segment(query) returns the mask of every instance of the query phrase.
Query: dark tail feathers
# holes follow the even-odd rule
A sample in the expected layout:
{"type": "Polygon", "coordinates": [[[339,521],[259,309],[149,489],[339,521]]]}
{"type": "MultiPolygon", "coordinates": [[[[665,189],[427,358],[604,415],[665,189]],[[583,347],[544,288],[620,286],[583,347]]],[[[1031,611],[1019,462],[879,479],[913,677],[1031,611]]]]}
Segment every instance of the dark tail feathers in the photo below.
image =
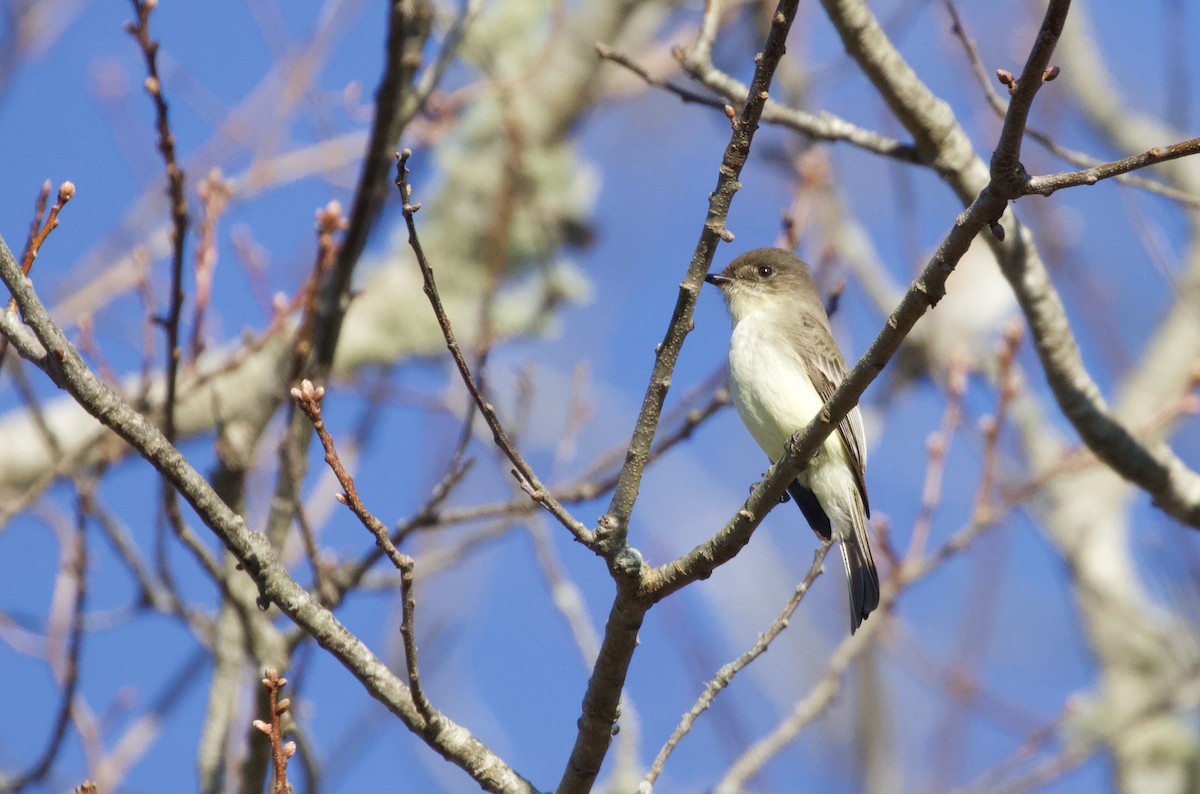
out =
{"type": "Polygon", "coordinates": [[[865,520],[855,522],[855,532],[841,542],[841,550],[847,577],[851,617],[851,635],[857,630],[864,619],[879,606],[880,588],[877,571],[873,561],[865,530],[865,520]]]}

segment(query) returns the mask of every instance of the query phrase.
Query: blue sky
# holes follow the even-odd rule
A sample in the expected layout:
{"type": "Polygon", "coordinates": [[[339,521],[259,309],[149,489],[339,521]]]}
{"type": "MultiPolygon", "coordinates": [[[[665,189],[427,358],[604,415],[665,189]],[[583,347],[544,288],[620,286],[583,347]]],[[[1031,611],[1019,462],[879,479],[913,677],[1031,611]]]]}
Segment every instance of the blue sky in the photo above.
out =
{"type": "MultiPolygon", "coordinates": [[[[511,403],[518,371],[533,372],[535,417],[522,448],[540,472],[552,466],[575,370],[585,365],[592,413],[567,473],[626,439],[701,224],[729,127],[723,116],[660,92],[599,105],[574,132],[578,151],[599,177],[592,245],[569,255],[592,282],[591,301],[562,310],[558,335],[507,344],[494,352],[488,368],[498,404],[511,403]]],[[[38,259],[34,281],[50,304],[72,293],[161,222],[163,215],[129,210],[141,196],[158,196],[162,181],[138,53],[120,25],[131,13],[124,2],[85,2],[50,48],[20,63],[0,98],[0,234],[19,248],[41,181],[73,180],[79,190],[38,259]]],[[[970,596],[991,598],[978,680],[1007,705],[966,719],[954,783],[966,784],[1021,744],[1021,729],[1054,719],[1071,694],[1091,688],[1095,674],[1061,564],[1028,511],[1018,510],[963,556],[905,594],[898,609],[907,633],[873,659],[888,690],[887,732],[912,771],[902,790],[942,790],[922,759],[937,758],[943,693],[913,649],[947,664],[961,653],[970,596]]],[[[568,753],[588,672],[548,594],[527,534],[518,528],[418,589],[425,678],[432,699],[541,787],[553,787],[568,753]]],[[[1107,391],[1134,362],[1172,292],[1172,280],[1159,271],[1125,218],[1136,210],[1175,265],[1187,241],[1177,209],[1160,199],[1109,184],[1021,202],[1017,211],[1054,241],[1051,262],[1092,374],[1107,391]]],[[[628,681],[647,763],[716,668],[742,651],[769,624],[812,558],[813,538],[791,506],[775,510],[738,560],[650,613],[628,681]]],[[[291,0],[267,43],[243,2],[216,0],[203,4],[163,3],[153,18],[181,156],[239,172],[250,160],[242,141],[212,143],[227,113],[260,87],[276,53],[301,45],[317,26],[323,3],[291,0]]],[[[147,704],[177,695],[152,748],[132,770],[122,790],[148,792],[193,785],[208,666],[185,667],[200,651],[191,636],[168,618],[150,618],[90,633],[85,643],[83,691],[109,736],[118,736],[147,704]]],[[[666,769],[663,791],[701,791],[808,689],[847,626],[837,566],[820,579],[783,639],[702,718],[666,769]]],[[[337,664],[310,648],[296,661],[304,689],[296,708],[324,757],[328,791],[353,791],[399,776],[410,791],[472,791],[470,781],[391,720],[337,664]]],[[[732,514],[767,464],[732,412],[723,411],[648,473],[630,539],[651,561],[661,562],[703,540],[732,514]]],[[[906,284],[962,209],[932,172],[896,166],[842,145],[828,152],[841,197],[866,225],[892,279],[906,284]]],[[[400,399],[377,417],[358,469],[360,491],[385,522],[404,517],[423,501],[458,433],[457,418],[429,415],[400,399]]],[[[365,128],[340,99],[354,80],[369,100],[380,69],[381,3],[345,2],[305,108],[279,145],[294,146],[365,128]]],[[[887,405],[886,437],[874,436],[868,480],[877,516],[886,516],[902,549],[918,511],[929,435],[941,421],[944,393],[922,383],[887,405]]],[[[312,212],[333,197],[349,204],[354,170],[348,166],[330,179],[310,177],[235,207],[223,228],[246,227],[269,256],[270,290],[295,290],[313,260],[312,212]]],[[[55,526],[71,522],[71,488],[60,484],[0,532],[0,609],[40,632],[56,571],[55,526]]],[[[1134,110],[1179,115],[1194,130],[1195,108],[1169,108],[1163,5],[1089,4],[1101,46],[1134,110]]],[[[940,3],[903,3],[913,14],[894,34],[924,80],[949,101],[983,153],[990,151],[997,125],[948,35],[940,3]]],[[[892,135],[904,135],[846,57],[818,8],[806,6],[790,46],[815,68],[811,104],[892,135]]],[[[852,698],[845,698],[757,781],[763,791],[853,791],[852,698]]],[[[776,241],[793,176],[770,154],[794,144],[789,132],[763,128],[728,221],[737,238],[718,252],[717,267],[742,250],[776,241]]],[[[0,726],[0,767],[19,768],[43,745],[55,697],[44,665],[0,642],[0,711],[22,717],[0,726]]],[[[672,400],[722,367],[729,326],[717,294],[703,293],[674,381],[672,400]]],[[[1026,10],[962,3],[986,62],[1017,70],[1032,31],[1026,10]]],[[[266,325],[267,311],[225,237],[217,277],[218,335],[227,339],[266,325]]],[[[99,496],[143,541],[154,537],[156,483],[144,462],[125,461],[108,473],[99,496]]],[[[967,428],[953,448],[931,542],[943,540],[969,517],[979,470],[978,438],[967,428]]],[[[141,356],[141,303],[124,296],[94,317],[96,343],[117,372],[136,372],[141,356]]],[[[398,661],[398,608],[390,592],[354,598],[338,615],[378,652],[398,661]]],[[[1132,513],[1140,562],[1158,571],[1166,548],[1194,561],[1197,540],[1138,497],[1132,513]]],[[[563,567],[577,583],[595,625],[602,626],[613,588],[601,564],[548,521],[563,567]]],[[[1115,158],[1051,83],[1040,97],[1034,121],[1071,147],[1115,158]]],[[[100,621],[134,597],[110,549],[94,534],[89,609],[100,621]]],[[[849,360],[865,350],[883,320],[851,279],[834,324],[849,360]]],[[[394,387],[438,398],[457,387],[445,362],[416,362],[389,372],[394,387]]],[[[471,504],[510,496],[505,470],[481,444],[477,469],[453,503],[471,504]]],[[[348,436],[365,407],[364,389],[335,383],[327,412],[334,431],[348,436]]],[[[46,792],[75,786],[86,767],[80,741],[72,736],[46,792]]],[[[1108,765],[1094,759],[1046,791],[1106,790],[1108,765]]],[[[348,514],[335,512],[323,541],[343,553],[369,544],[348,514]]],[[[215,594],[177,547],[181,587],[211,605],[215,594]]],[[[418,201],[438,183],[431,153],[418,147],[413,169],[418,201]]],[[[970,423],[994,408],[995,392],[975,379],[965,401],[970,423]]],[[[394,202],[370,247],[377,258],[400,241],[394,202]]],[[[719,64],[744,78],[752,66],[733,42],[718,50],[719,64]]],[[[1195,423],[1183,428],[1176,450],[1193,465],[1200,464],[1195,423]]],[[[202,469],[212,464],[211,438],[185,444],[202,469]]],[[[1021,356],[1040,398],[1050,404],[1027,344],[1021,356]]],[[[416,559],[461,534],[456,530],[413,546],[416,559]]],[[[1023,465],[1013,439],[1006,439],[1007,472],[1015,479],[1023,465]]],[[[6,375],[0,382],[0,409],[22,403],[6,375]]],[[[263,509],[270,479],[253,479],[252,509],[263,509]]],[[[1200,13],[1184,8],[1187,38],[1200,41],[1200,13]]],[[[1031,171],[1063,167],[1031,146],[1031,171]]],[[[1195,84],[1200,53],[1185,51],[1185,79],[1195,84]]],[[[594,524],[605,502],[579,506],[580,519],[594,524]]],[[[31,371],[35,391],[48,400],[55,388],[31,371]]],[[[1177,569],[1149,576],[1170,592],[1177,569]]],[[[157,261],[153,284],[163,294],[165,262],[157,261]]],[[[235,133],[256,137],[252,113],[235,133]]],[[[695,23],[694,2],[674,18],[695,23]]]]}

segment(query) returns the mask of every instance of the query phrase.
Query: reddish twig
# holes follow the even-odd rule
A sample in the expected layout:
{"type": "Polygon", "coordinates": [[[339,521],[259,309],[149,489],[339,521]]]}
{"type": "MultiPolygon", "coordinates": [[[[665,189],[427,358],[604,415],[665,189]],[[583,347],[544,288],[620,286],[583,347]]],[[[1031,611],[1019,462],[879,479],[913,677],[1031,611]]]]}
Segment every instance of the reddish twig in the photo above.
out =
{"type": "Polygon", "coordinates": [[[194,317],[190,345],[190,360],[194,363],[204,348],[203,329],[205,314],[209,306],[214,273],[217,261],[216,226],[218,219],[225,210],[232,192],[232,184],[224,178],[219,169],[214,168],[196,187],[202,206],[202,215],[195,255],[195,296],[194,317]]]}
{"type": "Polygon", "coordinates": [[[271,745],[275,780],[273,794],[291,794],[293,789],[287,778],[287,767],[289,759],[295,754],[297,747],[294,741],[283,742],[282,716],[290,709],[290,700],[286,698],[279,699],[279,693],[288,682],[286,678],[280,676],[275,669],[267,668],[261,681],[268,693],[270,723],[257,719],[252,722],[253,726],[269,737],[271,745]]]}
{"type": "Polygon", "coordinates": [[[335,497],[340,502],[348,506],[376,539],[376,543],[401,574],[402,616],[401,632],[404,643],[410,689],[414,703],[426,721],[433,722],[437,715],[421,687],[414,628],[415,600],[413,596],[414,562],[412,557],[399,551],[390,539],[387,527],[369,511],[359,496],[353,478],[345,469],[338,455],[332,438],[323,422],[321,405],[325,392],[324,387],[316,387],[307,379],[290,391],[297,405],[310,421],[325,450],[325,459],[344,490],[335,497]]]}
{"type": "Polygon", "coordinates": [[[955,357],[951,362],[946,381],[947,401],[940,429],[929,436],[927,444],[928,461],[921,501],[921,509],[914,524],[906,558],[912,560],[919,559],[924,553],[930,530],[934,511],[941,501],[943,476],[945,471],[948,450],[955,432],[961,423],[963,398],[966,390],[969,363],[965,357],[955,357]]]}
{"type": "Polygon", "coordinates": [[[345,217],[341,203],[334,199],[316,211],[317,243],[317,253],[312,272],[300,295],[303,317],[298,333],[289,381],[294,382],[308,372],[309,364],[314,348],[314,335],[318,326],[317,317],[320,289],[324,278],[333,268],[337,260],[340,248],[334,235],[348,228],[348,221],[345,217]]]}
{"type": "MultiPolygon", "coordinates": [[[[69,181],[64,181],[59,188],[56,202],[50,210],[43,224],[42,220],[52,183],[48,179],[43,185],[35,202],[35,212],[22,257],[21,272],[27,278],[40,249],[48,236],[58,225],[58,216],[63,207],[75,195],[75,185],[69,181]]],[[[7,338],[0,338],[0,367],[7,352],[8,344],[7,338]]],[[[11,314],[16,310],[15,298],[10,297],[5,312],[11,314]]]]}
{"type": "MultiPolygon", "coordinates": [[[[399,547],[409,535],[420,530],[460,523],[452,517],[442,516],[441,507],[452,491],[462,480],[473,465],[473,459],[465,457],[465,447],[470,438],[469,431],[470,417],[464,423],[464,432],[460,435],[459,444],[441,480],[434,486],[426,503],[410,518],[399,524],[391,533],[391,542],[399,547]]],[[[348,591],[358,586],[384,552],[378,545],[360,559],[341,566],[327,575],[329,606],[339,605],[348,591]]],[[[298,631],[293,635],[297,641],[306,635],[298,631]]],[[[503,515],[506,510],[498,509],[492,515],[503,515]]],[[[527,500],[523,500],[518,503],[522,507],[529,504],[527,500]]],[[[472,405],[471,418],[475,413],[472,405]]]]}
{"type": "Polygon", "coordinates": [[[999,456],[999,437],[1012,402],[1020,392],[1021,382],[1015,366],[1015,358],[1023,337],[1024,327],[1020,322],[1013,322],[1005,332],[1004,339],[998,358],[998,373],[997,377],[998,393],[996,410],[993,416],[983,418],[980,423],[984,441],[984,449],[982,459],[982,471],[974,509],[976,521],[985,522],[989,520],[993,508],[995,483],[999,456]]]}
{"type": "Polygon", "coordinates": [[[52,185],[48,178],[43,184],[35,201],[35,209],[34,216],[31,222],[25,245],[22,252],[22,262],[27,257],[42,226],[52,185]]]}
{"type": "MultiPolygon", "coordinates": [[[[75,194],[75,185],[70,181],[64,181],[59,188],[56,202],[50,209],[44,224],[36,232],[32,227],[30,236],[23,254],[21,269],[23,274],[28,276],[41,247],[50,233],[58,226],[58,215],[65,205],[75,194]]],[[[37,210],[34,222],[35,227],[45,205],[50,183],[47,181],[42,187],[37,204],[37,210]]],[[[10,310],[15,304],[11,297],[8,305],[10,310]]]]}
{"type": "Polygon", "coordinates": [[[182,280],[186,236],[190,221],[184,186],[185,174],[178,164],[174,136],[169,123],[168,106],[163,93],[157,62],[159,43],[150,38],[149,19],[151,13],[157,6],[157,0],[131,0],[137,20],[125,22],[125,29],[134,38],[143,54],[148,75],[143,85],[154,103],[159,150],[165,165],[168,185],[167,192],[171,204],[172,232],[172,256],[170,294],[167,313],[158,319],[165,331],[167,348],[166,391],[163,407],[164,436],[173,443],[175,439],[175,408],[178,372],[181,355],[179,344],[180,317],[184,298],[182,280]]]}

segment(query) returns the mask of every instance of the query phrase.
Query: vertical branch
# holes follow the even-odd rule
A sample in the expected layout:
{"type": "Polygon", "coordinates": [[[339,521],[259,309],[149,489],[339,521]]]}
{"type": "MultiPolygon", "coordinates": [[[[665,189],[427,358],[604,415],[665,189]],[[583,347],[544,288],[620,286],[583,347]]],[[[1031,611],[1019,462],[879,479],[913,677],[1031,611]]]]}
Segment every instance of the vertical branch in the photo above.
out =
{"type": "MultiPolygon", "coordinates": [[[[150,13],[157,7],[157,0],[131,0],[136,19],[125,23],[125,29],[136,41],[144,57],[147,74],[144,86],[155,107],[158,148],[165,164],[172,227],[171,236],[172,250],[168,307],[166,313],[154,319],[164,329],[166,351],[164,399],[162,409],[162,423],[164,438],[173,445],[176,437],[175,415],[181,350],[179,345],[180,319],[184,297],[182,283],[186,236],[189,224],[189,212],[184,191],[185,175],[178,164],[174,136],[169,123],[168,106],[163,93],[157,62],[159,43],[151,39],[149,28],[150,13]]],[[[162,486],[162,508],[167,521],[177,536],[183,539],[189,535],[180,507],[177,494],[164,479],[162,486]]],[[[166,560],[164,533],[160,525],[160,542],[158,548],[158,566],[162,580],[174,587],[166,560]]],[[[202,548],[197,539],[193,539],[192,549],[202,548]]],[[[219,580],[210,564],[209,573],[219,580]]]]}
{"type": "Polygon", "coordinates": [[[724,226],[734,194],[741,188],[738,178],[746,162],[775,71],[785,51],[786,37],[797,12],[798,0],[781,0],[773,16],[763,50],[756,55],[753,85],[740,114],[731,107],[725,108],[733,130],[719,169],[716,189],[710,196],[708,212],[663,342],[659,345],[651,377],[609,508],[594,536],[599,550],[605,557],[618,587],[599,652],[583,701],[576,740],[557,789],[560,794],[590,791],[610,746],[622,692],[644,616],[654,602],[650,584],[658,578],[626,544],[628,524],[648,460],[676,362],[685,339],[693,324],[693,313],[702,279],[711,265],[718,240],[732,241],[734,235],[724,226]]]}
{"type": "Polygon", "coordinates": [[[675,308],[663,340],[657,348],[655,363],[631,439],[625,462],[607,512],[600,520],[599,539],[606,554],[614,555],[625,547],[629,520],[636,500],[662,410],[681,348],[694,323],[693,314],[702,280],[710,267],[719,241],[731,242],[734,237],[725,224],[733,197],[740,188],[739,177],[749,155],[751,144],[768,97],[768,91],[777,66],[784,53],[787,34],[796,15],[798,0],[781,0],[772,16],[770,29],[762,51],[755,56],[756,66],[750,89],[740,113],[726,105],[732,132],[719,169],[716,187],[710,195],[707,217],[679,292],[675,308]]]}
{"type": "Polygon", "coordinates": [[[289,759],[295,754],[297,747],[294,741],[283,742],[282,716],[290,709],[290,698],[279,699],[279,693],[288,682],[287,678],[281,677],[276,669],[267,669],[261,682],[268,694],[269,714],[270,722],[254,719],[253,726],[269,737],[274,773],[274,784],[272,794],[292,794],[293,789],[287,778],[287,768],[289,759]]]}
{"type": "MultiPolygon", "coordinates": [[[[1011,98],[991,164],[992,178],[1005,188],[1014,181],[1023,182],[1028,176],[1019,160],[1030,110],[1038,92],[1044,82],[1054,79],[1058,69],[1048,69],[1049,61],[1062,32],[1070,5],[1070,0],[1051,0],[1040,29],[1020,76],[1012,83],[1012,75],[1007,75],[1011,98]]],[[[1000,79],[1005,82],[1006,73],[1000,73],[1000,79]]]]}
{"type": "Polygon", "coordinates": [[[181,355],[179,344],[180,318],[184,296],[182,284],[186,237],[190,221],[184,187],[185,174],[178,164],[174,136],[169,123],[168,106],[163,93],[157,62],[159,43],[150,38],[149,19],[151,13],[157,6],[157,0],[131,0],[136,17],[136,21],[126,22],[125,29],[137,42],[145,60],[147,75],[144,86],[155,107],[158,147],[166,168],[172,225],[172,252],[169,300],[166,314],[159,318],[166,335],[166,377],[163,420],[164,436],[173,444],[175,437],[175,411],[178,371],[181,355]]]}
{"type": "MultiPolygon", "coordinates": [[[[353,273],[387,195],[389,162],[400,135],[419,107],[412,83],[422,63],[422,53],[432,25],[432,7],[429,0],[389,0],[385,66],[375,96],[375,111],[371,132],[341,244],[331,267],[314,287],[308,348],[292,373],[291,383],[305,377],[322,384],[329,372],[350,298],[349,293],[353,273]]],[[[304,418],[293,413],[279,451],[280,466],[266,532],[274,543],[281,543],[292,522],[306,466],[305,455],[312,433],[304,418]]]]}
{"type": "Polygon", "coordinates": [[[204,320],[210,302],[214,273],[217,261],[216,223],[226,207],[232,192],[232,184],[224,178],[219,169],[214,168],[207,177],[201,179],[197,187],[203,210],[195,256],[195,274],[196,288],[194,314],[189,354],[193,364],[204,349],[204,320]]]}

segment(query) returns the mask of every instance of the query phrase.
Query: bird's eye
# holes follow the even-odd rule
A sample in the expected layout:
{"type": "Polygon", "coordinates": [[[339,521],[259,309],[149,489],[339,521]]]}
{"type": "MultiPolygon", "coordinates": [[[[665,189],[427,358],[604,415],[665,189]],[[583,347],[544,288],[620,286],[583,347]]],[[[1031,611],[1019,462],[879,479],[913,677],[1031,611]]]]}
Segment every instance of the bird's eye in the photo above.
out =
{"type": "Polygon", "coordinates": [[[773,270],[770,266],[764,265],[760,265],[757,270],[758,274],[761,278],[767,278],[773,275],[773,270]]]}

